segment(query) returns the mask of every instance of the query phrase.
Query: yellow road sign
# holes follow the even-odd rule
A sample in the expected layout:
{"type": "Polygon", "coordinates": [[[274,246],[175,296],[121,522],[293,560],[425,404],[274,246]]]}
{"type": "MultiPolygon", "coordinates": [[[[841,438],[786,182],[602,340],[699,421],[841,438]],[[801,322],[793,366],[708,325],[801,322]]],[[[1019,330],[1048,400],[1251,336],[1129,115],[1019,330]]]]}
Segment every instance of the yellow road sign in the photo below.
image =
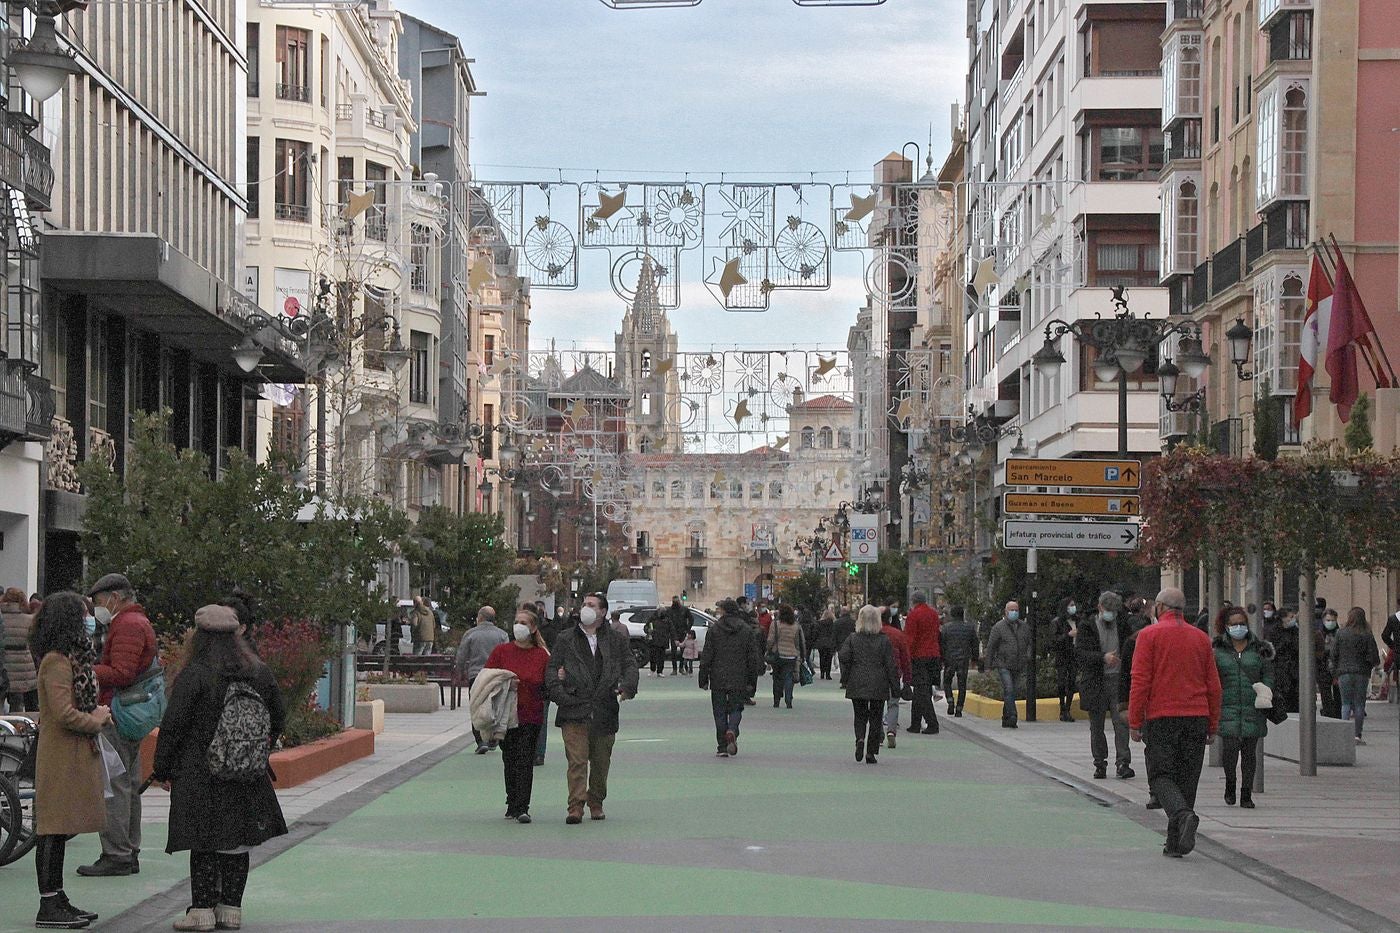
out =
{"type": "Polygon", "coordinates": [[[1006,466],[1005,484],[1011,486],[1071,486],[1134,489],[1139,488],[1141,464],[1139,460],[1077,459],[1008,459],[1006,466]]]}
{"type": "Polygon", "coordinates": [[[1140,498],[1135,495],[1106,495],[1027,493],[1005,493],[1003,503],[1003,513],[1010,514],[1073,515],[1088,516],[1137,516],[1140,512],[1140,498]]]}

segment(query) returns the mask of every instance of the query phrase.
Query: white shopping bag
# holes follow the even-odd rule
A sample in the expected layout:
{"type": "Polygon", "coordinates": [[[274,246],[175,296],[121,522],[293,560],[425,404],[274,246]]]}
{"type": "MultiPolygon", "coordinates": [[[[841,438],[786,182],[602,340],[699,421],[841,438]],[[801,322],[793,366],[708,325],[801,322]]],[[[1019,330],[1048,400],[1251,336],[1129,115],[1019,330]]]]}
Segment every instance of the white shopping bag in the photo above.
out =
{"type": "Polygon", "coordinates": [[[126,768],[116,750],[105,735],[99,734],[98,741],[104,772],[104,798],[112,798],[114,794],[112,787],[112,781],[126,773],[126,768]]]}

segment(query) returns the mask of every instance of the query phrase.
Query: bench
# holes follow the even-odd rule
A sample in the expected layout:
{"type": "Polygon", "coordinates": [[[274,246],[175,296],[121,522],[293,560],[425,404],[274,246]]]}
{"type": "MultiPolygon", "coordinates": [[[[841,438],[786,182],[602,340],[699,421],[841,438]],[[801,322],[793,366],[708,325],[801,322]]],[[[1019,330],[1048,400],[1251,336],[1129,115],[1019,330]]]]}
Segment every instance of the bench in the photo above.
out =
{"type": "MultiPolygon", "coordinates": [[[[426,681],[437,685],[439,689],[440,703],[448,704],[453,711],[459,707],[462,685],[457,675],[454,655],[396,655],[389,656],[389,673],[409,677],[422,674],[426,681]]],[[[384,658],[382,654],[370,654],[358,653],[356,657],[356,673],[382,673],[384,669],[384,658]]]]}
{"type": "MultiPolygon", "coordinates": [[[[1347,721],[1319,716],[1316,721],[1316,761],[1317,765],[1352,766],[1356,764],[1356,752],[1354,723],[1347,721]]],[[[1300,721],[1299,714],[1290,714],[1286,721],[1279,724],[1270,724],[1264,751],[1267,756],[1298,762],[1300,721]]]]}

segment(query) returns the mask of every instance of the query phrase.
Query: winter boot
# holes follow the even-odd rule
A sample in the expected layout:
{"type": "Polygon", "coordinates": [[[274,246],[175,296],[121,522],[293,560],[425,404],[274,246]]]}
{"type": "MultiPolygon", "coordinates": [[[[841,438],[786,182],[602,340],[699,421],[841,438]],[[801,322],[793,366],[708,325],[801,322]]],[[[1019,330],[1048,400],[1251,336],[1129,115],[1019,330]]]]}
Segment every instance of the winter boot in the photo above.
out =
{"type": "Polygon", "coordinates": [[[210,908],[190,908],[184,916],[174,922],[173,929],[180,931],[212,931],[216,929],[215,909],[210,908]]]}
{"type": "Polygon", "coordinates": [[[241,928],[241,907],[235,907],[221,904],[215,907],[216,929],[225,929],[236,930],[241,928]]]}

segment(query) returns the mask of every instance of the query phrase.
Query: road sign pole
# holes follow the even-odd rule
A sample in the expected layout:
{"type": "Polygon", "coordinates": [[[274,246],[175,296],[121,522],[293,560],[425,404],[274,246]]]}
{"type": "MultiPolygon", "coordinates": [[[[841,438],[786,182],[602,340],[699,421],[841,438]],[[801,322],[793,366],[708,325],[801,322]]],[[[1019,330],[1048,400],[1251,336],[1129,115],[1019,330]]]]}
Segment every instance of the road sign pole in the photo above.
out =
{"type": "Polygon", "coordinates": [[[1026,570],[1029,587],[1029,595],[1026,608],[1026,620],[1030,628],[1030,653],[1026,678],[1026,722],[1037,722],[1037,705],[1038,695],[1037,676],[1038,670],[1037,651],[1038,647],[1037,626],[1034,614],[1037,597],[1036,582],[1038,567],[1038,550],[1034,545],[1027,551],[1026,562],[1026,570]]]}
{"type": "Polygon", "coordinates": [[[869,604],[869,563],[863,566],[863,605],[869,604]]]}

